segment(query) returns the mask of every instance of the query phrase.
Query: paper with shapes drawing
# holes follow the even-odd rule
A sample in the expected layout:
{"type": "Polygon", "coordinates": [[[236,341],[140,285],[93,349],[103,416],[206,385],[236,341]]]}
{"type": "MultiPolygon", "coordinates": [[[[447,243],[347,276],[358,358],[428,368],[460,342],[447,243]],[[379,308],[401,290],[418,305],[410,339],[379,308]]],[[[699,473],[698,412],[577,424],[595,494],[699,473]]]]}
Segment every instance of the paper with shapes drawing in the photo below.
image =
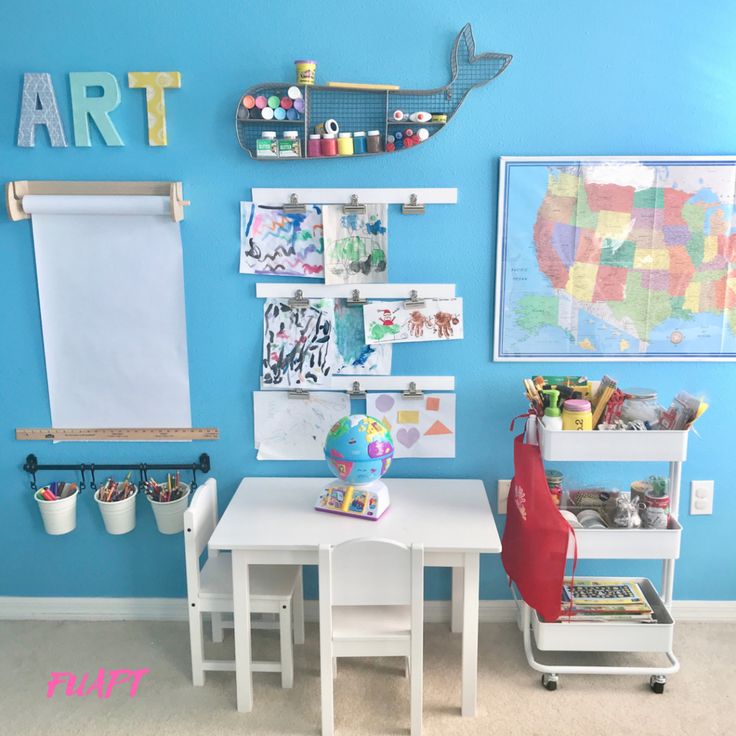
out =
{"type": "Polygon", "coordinates": [[[367,398],[367,414],[383,422],[392,434],[395,450],[394,458],[455,458],[456,398],[454,393],[425,394],[422,398],[406,398],[400,393],[368,393],[367,398]]]}
{"type": "Polygon", "coordinates": [[[338,374],[349,375],[391,375],[392,349],[391,344],[371,346],[366,344],[363,319],[363,312],[361,306],[350,306],[345,298],[336,298],[335,303],[335,332],[337,359],[334,372],[338,374]]]}
{"type": "Polygon", "coordinates": [[[329,429],[341,418],[350,414],[350,399],[344,392],[312,391],[308,399],[289,399],[287,391],[255,391],[253,395],[254,419],[254,437],[258,460],[324,460],[323,447],[329,429]]]}
{"type": "Polygon", "coordinates": [[[249,202],[241,202],[240,232],[241,240],[240,273],[267,275],[280,275],[322,278],[324,274],[321,206],[307,205],[305,213],[286,213],[282,208],[268,207],[249,202]]]}
{"type": "Polygon", "coordinates": [[[291,308],[286,299],[267,299],[264,306],[262,375],[264,384],[287,387],[302,387],[329,383],[335,362],[334,329],[334,299],[310,299],[307,308],[291,308]]]}
{"type": "Polygon", "coordinates": [[[367,204],[365,214],[345,214],[341,205],[325,205],[322,209],[324,230],[325,260],[325,283],[330,284],[359,283],[387,283],[388,249],[387,204],[367,204]]]}
{"type": "Polygon", "coordinates": [[[381,301],[371,302],[363,307],[365,336],[368,344],[396,342],[417,342],[463,338],[463,308],[462,298],[451,299],[426,299],[424,307],[406,307],[402,301],[381,301]]]}

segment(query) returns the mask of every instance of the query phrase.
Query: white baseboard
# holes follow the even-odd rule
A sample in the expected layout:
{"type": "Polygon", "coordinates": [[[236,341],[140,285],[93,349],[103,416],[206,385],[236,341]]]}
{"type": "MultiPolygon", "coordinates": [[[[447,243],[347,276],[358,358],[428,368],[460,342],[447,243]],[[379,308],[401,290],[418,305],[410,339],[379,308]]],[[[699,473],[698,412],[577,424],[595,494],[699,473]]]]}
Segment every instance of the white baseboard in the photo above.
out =
{"type": "MultiPolygon", "coordinates": [[[[186,600],[181,598],[113,598],[19,597],[0,597],[0,620],[70,620],[93,621],[145,620],[154,621],[187,621],[186,600]]],[[[736,601],[694,601],[676,600],[673,604],[673,617],[679,621],[722,622],[736,622],[736,601]]],[[[515,603],[511,600],[480,600],[479,619],[481,623],[515,622],[516,612],[515,603]]],[[[426,601],[425,606],[425,621],[432,623],[445,623],[450,621],[450,601],[426,601]]],[[[305,620],[314,622],[318,620],[318,602],[307,600],[305,604],[305,620]]]]}

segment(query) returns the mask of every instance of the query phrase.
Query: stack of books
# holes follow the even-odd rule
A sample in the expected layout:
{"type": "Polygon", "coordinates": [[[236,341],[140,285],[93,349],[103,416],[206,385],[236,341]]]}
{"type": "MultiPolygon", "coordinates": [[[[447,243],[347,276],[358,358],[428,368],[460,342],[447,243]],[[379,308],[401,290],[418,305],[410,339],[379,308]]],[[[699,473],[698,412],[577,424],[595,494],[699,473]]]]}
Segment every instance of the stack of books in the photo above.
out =
{"type": "Polygon", "coordinates": [[[570,578],[563,581],[562,598],[562,612],[558,622],[608,622],[655,623],[655,618],[652,609],[637,582],[630,579],[613,580],[609,579],[600,581],[590,579],[576,580],[573,586],[570,578]]]}

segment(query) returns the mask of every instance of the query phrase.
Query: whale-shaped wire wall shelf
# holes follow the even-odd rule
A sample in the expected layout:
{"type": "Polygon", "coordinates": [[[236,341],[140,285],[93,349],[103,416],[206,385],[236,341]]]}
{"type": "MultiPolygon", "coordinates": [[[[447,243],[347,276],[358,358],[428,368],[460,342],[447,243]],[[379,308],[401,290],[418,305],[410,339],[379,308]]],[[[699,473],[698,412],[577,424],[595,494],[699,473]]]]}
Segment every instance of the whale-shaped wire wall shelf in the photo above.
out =
{"type": "MultiPolygon", "coordinates": [[[[511,61],[511,54],[485,53],[475,56],[475,44],[470,24],[466,24],[455,39],[451,54],[451,80],[447,85],[429,90],[371,89],[312,85],[299,85],[283,82],[266,83],[249,88],[241,96],[236,109],[235,124],[239,144],[254,159],[260,161],[281,161],[362,158],[386,153],[388,136],[409,128],[416,133],[420,127],[426,129],[429,135],[422,145],[450,122],[471,89],[485,85],[503,72],[511,61]],[[308,156],[307,140],[317,125],[330,119],[337,120],[340,132],[379,131],[381,138],[379,151],[339,156],[308,156]],[[289,87],[299,87],[304,106],[297,119],[264,120],[258,107],[244,108],[245,97],[288,97],[289,87]],[[265,131],[296,130],[300,139],[300,155],[261,157],[257,156],[257,142],[265,131]],[[392,113],[399,109],[407,115],[418,112],[427,112],[435,116],[444,116],[437,120],[425,122],[395,121],[392,113]]],[[[408,145],[394,151],[408,150],[408,145]]]]}

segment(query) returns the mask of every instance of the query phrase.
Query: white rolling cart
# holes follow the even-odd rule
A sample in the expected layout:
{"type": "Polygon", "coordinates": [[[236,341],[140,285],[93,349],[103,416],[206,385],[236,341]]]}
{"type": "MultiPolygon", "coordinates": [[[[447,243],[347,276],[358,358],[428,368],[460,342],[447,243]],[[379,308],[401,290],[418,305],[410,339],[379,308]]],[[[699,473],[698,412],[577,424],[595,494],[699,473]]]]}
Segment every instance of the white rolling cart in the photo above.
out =
{"type": "MultiPolygon", "coordinates": [[[[549,431],[538,421],[538,435],[542,458],[546,461],[668,462],[671,523],[669,529],[576,529],[578,559],[661,559],[663,564],[661,588],[658,592],[649,580],[636,579],[656,616],[656,623],[606,622],[543,622],[533,610],[521,600],[521,625],[527,661],[532,668],[542,673],[542,684],[549,690],[556,690],[559,674],[649,675],[651,689],[656,693],[663,693],[667,675],[679,671],[679,662],[672,650],[674,623],[671,614],[675,565],[680,552],[681,530],[678,518],[682,462],[686,459],[688,431],[611,431],[549,431]],[[532,640],[540,651],[633,652],[663,653],[669,664],[661,667],[616,666],[546,665],[535,659],[532,640]]],[[[568,559],[575,555],[572,538],[568,550],[568,559]]]]}

